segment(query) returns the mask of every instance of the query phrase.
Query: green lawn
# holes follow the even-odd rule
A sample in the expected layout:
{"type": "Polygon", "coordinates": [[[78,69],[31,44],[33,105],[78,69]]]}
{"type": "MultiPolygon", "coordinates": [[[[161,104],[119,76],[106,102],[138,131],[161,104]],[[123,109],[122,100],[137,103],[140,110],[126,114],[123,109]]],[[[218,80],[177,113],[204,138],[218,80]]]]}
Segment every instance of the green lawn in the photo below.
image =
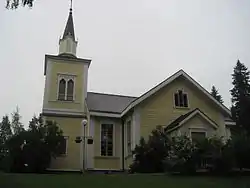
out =
{"type": "Polygon", "coordinates": [[[134,188],[132,187],[141,188],[139,187],[148,188],[213,188],[250,188],[250,177],[221,178],[203,177],[180,177],[148,175],[95,175],[95,174],[83,176],[79,174],[68,174],[56,175],[49,174],[45,175],[29,174],[0,174],[0,188],[63,188],[134,188]]]}

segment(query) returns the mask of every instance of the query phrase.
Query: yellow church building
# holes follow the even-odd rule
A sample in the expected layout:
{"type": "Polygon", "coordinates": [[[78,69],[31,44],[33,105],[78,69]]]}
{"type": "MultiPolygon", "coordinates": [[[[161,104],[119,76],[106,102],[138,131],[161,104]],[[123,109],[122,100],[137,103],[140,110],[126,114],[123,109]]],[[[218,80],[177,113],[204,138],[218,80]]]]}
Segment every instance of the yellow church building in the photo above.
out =
{"type": "Polygon", "coordinates": [[[79,58],[76,54],[77,42],[75,37],[72,10],[71,8],[63,36],[59,42],[59,55],[45,55],[45,64],[44,68],[45,84],[42,112],[45,119],[56,121],[63,131],[65,140],[62,144],[61,155],[52,160],[50,170],[57,170],[75,171],[98,170],[127,170],[132,161],[132,151],[139,142],[141,137],[147,138],[153,129],[158,128],[164,128],[171,135],[187,135],[191,138],[198,137],[210,137],[215,135],[226,138],[230,138],[230,126],[236,124],[232,121],[230,110],[216,100],[198,83],[182,70],[177,72],[150,90],[139,97],[135,97],[101,93],[88,92],[88,71],[92,60],[79,58]]]}

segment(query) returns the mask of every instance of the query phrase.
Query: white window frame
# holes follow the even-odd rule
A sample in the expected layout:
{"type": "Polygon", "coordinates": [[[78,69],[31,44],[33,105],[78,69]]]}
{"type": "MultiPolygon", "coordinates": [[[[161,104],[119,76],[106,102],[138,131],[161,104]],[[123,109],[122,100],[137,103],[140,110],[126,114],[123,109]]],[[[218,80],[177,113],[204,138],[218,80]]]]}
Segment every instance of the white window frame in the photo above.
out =
{"type": "Polygon", "coordinates": [[[132,153],[132,134],[133,136],[132,131],[132,120],[130,119],[126,121],[126,127],[125,125],[126,129],[126,149],[127,155],[133,154],[132,153]],[[128,140],[128,124],[130,121],[130,150],[129,152],[128,143],[129,145],[128,140]]]}
{"type": "Polygon", "coordinates": [[[57,101],[60,101],[61,101],[61,100],[59,100],[59,90],[60,82],[63,78],[65,80],[66,84],[65,91],[64,100],[62,100],[63,101],[67,101],[72,102],[75,101],[75,95],[76,77],[75,75],[63,74],[58,74],[57,83],[57,101]],[[72,100],[67,100],[67,93],[68,85],[68,81],[70,81],[71,79],[74,83],[73,94],[73,100],[71,101],[72,100]]]}
{"type": "Polygon", "coordinates": [[[189,98],[188,93],[183,90],[185,89],[178,89],[174,92],[173,97],[173,103],[175,108],[190,108],[189,98]],[[178,94],[178,98],[179,96],[179,91],[182,91],[182,94],[186,94],[187,98],[187,107],[183,106],[176,106],[175,103],[175,94],[178,94]]]}
{"type": "Polygon", "coordinates": [[[192,135],[193,131],[195,133],[205,133],[205,137],[206,139],[208,134],[206,129],[204,128],[190,128],[189,131],[189,135],[192,142],[192,135]]]}
{"type": "Polygon", "coordinates": [[[105,157],[114,157],[116,153],[115,148],[116,150],[115,143],[115,126],[114,122],[104,121],[100,123],[100,139],[99,141],[100,145],[99,152],[100,156],[105,157]],[[112,143],[113,148],[112,149],[112,154],[111,156],[107,155],[103,155],[101,154],[101,150],[102,134],[102,125],[105,125],[103,124],[108,124],[112,125],[113,130],[111,131],[113,131],[112,134],[113,134],[112,137],[113,138],[112,143]]]}

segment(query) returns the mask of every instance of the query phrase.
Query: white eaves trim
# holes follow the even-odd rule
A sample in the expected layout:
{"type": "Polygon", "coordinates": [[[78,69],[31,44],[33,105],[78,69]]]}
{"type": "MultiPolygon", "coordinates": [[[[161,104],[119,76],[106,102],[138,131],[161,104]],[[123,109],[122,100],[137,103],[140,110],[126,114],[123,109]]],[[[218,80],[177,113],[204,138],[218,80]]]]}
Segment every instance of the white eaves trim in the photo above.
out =
{"type": "Polygon", "coordinates": [[[107,117],[120,118],[121,118],[121,114],[112,113],[98,112],[91,112],[90,110],[90,115],[93,116],[107,117]]]}
{"type": "Polygon", "coordinates": [[[162,82],[134,101],[129,105],[126,107],[122,113],[122,116],[127,113],[130,109],[134,107],[146,99],[154,94],[158,91],[172,82],[179,77],[182,76],[184,77],[189,81],[195,86],[209,98],[218,106],[229,115],[231,116],[231,114],[230,110],[223,105],[211,96],[209,92],[204,89],[201,85],[192,78],[185,72],[182,70],[180,70],[162,82]]]}
{"type": "Polygon", "coordinates": [[[70,109],[57,109],[47,108],[43,108],[42,111],[42,113],[52,114],[65,115],[84,115],[84,113],[79,111],[74,111],[70,109]]]}

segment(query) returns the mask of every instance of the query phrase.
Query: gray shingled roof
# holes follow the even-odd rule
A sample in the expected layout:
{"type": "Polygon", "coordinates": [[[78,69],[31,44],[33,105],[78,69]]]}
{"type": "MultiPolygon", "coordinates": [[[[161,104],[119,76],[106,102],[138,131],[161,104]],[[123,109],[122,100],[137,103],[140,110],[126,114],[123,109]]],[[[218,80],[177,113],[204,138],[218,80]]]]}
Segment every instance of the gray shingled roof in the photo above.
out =
{"type": "Polygon", "coordinates": [[[127,96],[108,94],[100,93],[88,92],[87,97],[87,103],[89,111],[102,112],[121,113],[132,101],[136,99],[136,97],[127,96]]]}

